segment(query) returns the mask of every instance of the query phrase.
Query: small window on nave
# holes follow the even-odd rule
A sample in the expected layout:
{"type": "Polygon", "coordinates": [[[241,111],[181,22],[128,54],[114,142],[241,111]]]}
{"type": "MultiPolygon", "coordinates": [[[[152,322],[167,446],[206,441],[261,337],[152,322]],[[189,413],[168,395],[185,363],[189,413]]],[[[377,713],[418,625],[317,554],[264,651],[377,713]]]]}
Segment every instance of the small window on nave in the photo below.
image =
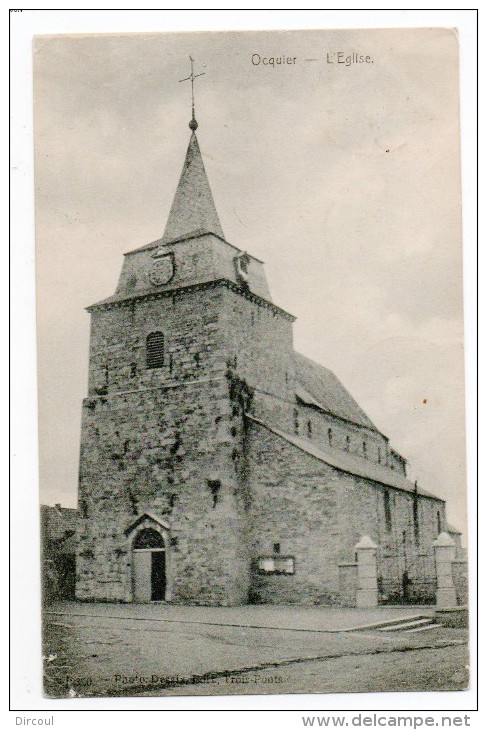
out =
{"type": "Polygon", "coordinates": [[[294,409],[293,413],[294,431],[296,435],[299,435],[299,414],[297,409],[294,409]]]}
{"type": "Polygon", "coordinates": [[[164,363],[164,335],[159,331],[153,332],[148,335],[146,341],[146,364],[148,369],[159,368],[163,367],[164,363]]]}
{"type": "Polygon", "coordinates": [[[386,531],[390,532],[392,528],[392,518],[391,511],[390,494],[389,490],[385,489],[383,494],[384,506],[384,512],[386,531]]]}

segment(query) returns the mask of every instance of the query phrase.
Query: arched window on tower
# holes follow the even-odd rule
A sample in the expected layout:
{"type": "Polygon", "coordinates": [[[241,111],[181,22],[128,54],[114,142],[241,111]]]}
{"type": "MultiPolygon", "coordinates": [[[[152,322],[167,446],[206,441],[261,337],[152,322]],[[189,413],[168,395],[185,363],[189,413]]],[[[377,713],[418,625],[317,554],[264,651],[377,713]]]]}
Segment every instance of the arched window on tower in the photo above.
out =
{"type": "Polygon", "coordinates": [[[162,332],[158,331],[157,332],[153,332],[148,335],[146,341],[146,365],[148,369],[164,367],[164,336],[162,332]]]}
{"type": "Polygon", "coordinates": [[[333,438],[332,430],[330,427],[328,430],[328,442],[330,446],[332,446],[333,438]]]}

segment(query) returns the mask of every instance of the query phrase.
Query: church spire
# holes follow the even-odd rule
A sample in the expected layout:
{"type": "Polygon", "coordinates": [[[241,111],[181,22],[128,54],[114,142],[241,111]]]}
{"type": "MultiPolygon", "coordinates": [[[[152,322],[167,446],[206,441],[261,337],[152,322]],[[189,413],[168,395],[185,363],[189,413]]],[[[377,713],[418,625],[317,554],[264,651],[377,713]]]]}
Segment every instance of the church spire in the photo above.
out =
{"type": "Polygon", "coordinates": [[[194,103],[194,79],[204,74],[194,74],[193,65],[193,60],[190,56],[191,64],[191,75],[181,81],[190,80],[192,89],[192,116],[189,126],[192,132],[187,151],[181,175],[171,208],[162,241],[166,243],[182,238],[195,233],[213,233],[224,239],[223,231],[218,217],[197,139],[195,132],[198,126],[195,116],[194,103]]]}

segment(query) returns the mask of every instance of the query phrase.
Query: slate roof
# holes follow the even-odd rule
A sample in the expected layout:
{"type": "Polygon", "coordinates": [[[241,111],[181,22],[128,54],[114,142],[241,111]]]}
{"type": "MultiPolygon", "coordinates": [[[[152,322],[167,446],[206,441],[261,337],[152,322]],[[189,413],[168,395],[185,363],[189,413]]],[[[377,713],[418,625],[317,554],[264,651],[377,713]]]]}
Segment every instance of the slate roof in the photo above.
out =
{"type": "MultiPolygon", "coordinates": [[[[163,238],[158,239],[142,246],[130,250],[124,253],[124,256],[130,256],[130,255],[159,248],[162,244],[169,246],[175,244],[182,243],[194,239],[209,235],[212,235],[226,244],[239,253],[244,253],[242,249],[231,243],[220,235],[204,229],[197,229],[187,233],[182,236],[172,240],[166,244],[164,243],[163,238]]],[[[262,264],[266,263],[252,254],[245,251],[246,254],[249,258],[262,264]]]]}
{"type": "Polygon", "coordinates": [[[463,533],[450,523],[447,523],[446,527],[446,531],[451,534],[460,535],[463,533]]]}
{"type": "Polygon", "coordinates": [[[296,395],[303,403],[317,407],[324,411],[350,422],[378,432],[377,428],[349,393],[332,371],[316,363],[299,353],[294,354],[297,382],[296,395]]]}
{"type": "Polygon", "coordinates": [[[184,164],[167,222],[162,241],[164,243],[176,240],[196,231],[212,232],[224,239],[224,234],[219,220],[197,139],[193,132],[190,139],[184,164]]]}
{"type": "MultiPolygon", "coordinates": [[[[342,450],[324,445],[319,448],[309,440],[303,439],[298,436],[286,433],[254,417],[247,414],[248,419],[278,436],[294,446],[323,462],[341,471],[373,481],[409,493],[415,493],[415,485],[402,474],[383,465],[372,462],[364,458],[342,450]]],[[[418,486],[417,491],[418,495],[444,502],[442,499],[418,486]]]]}

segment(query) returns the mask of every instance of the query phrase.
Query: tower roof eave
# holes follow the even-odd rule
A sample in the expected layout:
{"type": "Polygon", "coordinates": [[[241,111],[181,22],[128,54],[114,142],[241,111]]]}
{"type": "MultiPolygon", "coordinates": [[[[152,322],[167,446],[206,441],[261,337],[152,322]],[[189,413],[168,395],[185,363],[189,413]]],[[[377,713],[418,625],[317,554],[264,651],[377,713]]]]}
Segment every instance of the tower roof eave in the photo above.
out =
{"type": "MultiPolygon", "coordinates": [[[[162,245],[169,246],[193,239],[199,238],[208,235],[212,235],[235,250],[240,253],[244,253],[242,249],[227,240],[213,231],[201,229],[197,229],[173,240],[165,242],[161,238],[140,247],[127,251],[122,255],[127,256],[158,248],[162,245]]],[[[251,259],[262,264],[266,263],[263,260],[247,252],[245,252],[251,259]]]]}

